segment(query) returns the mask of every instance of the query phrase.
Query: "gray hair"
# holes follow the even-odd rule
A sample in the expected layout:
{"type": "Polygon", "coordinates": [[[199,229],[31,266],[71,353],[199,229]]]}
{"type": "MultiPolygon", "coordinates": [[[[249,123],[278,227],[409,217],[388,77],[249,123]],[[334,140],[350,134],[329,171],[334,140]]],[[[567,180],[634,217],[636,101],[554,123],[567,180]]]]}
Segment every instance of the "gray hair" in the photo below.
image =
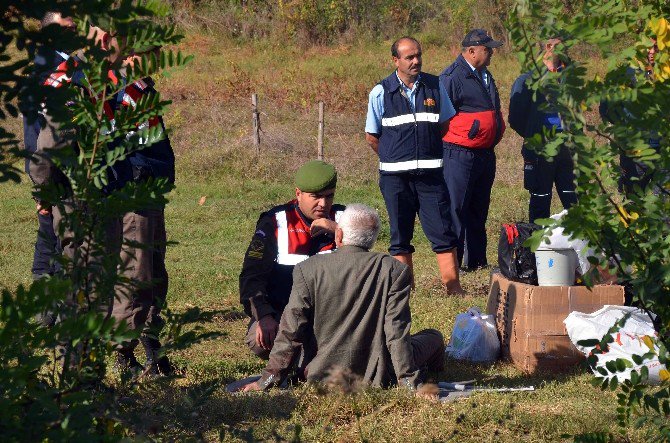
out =
{"type": "Polygon", "coordinates": [[[377,211],[365,205],[356,203],[347,206],[345,210],[342,214],[338,222],[338,226],[343,232],[342,244],[356,246],[370,250],[375,243],[380,230],[380,219],[377,211]]]}
{"type": "Polygon", "coordinates": [[[57,23],[61,16],[61,13],[57,11],[47,11],[40,22],[40,26],[42,29],[53,23],[57,23]]]}

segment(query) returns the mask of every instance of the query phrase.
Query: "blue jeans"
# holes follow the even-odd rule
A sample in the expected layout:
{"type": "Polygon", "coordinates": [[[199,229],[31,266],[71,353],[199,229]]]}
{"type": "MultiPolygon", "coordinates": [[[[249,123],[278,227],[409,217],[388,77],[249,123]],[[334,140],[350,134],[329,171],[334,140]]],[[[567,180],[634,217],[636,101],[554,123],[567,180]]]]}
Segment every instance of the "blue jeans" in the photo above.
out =
{"type": "Polygon", "coordinates": [[[60,265],[54,261],[61,253],[60,243],[54,231],[52,214],[44,215],[38,213],[38,218],[39,226],[34,247],[34,254],[32,268],[33,278],[38,278],[45,275],[52,275],[60,269],[60,265]]]}

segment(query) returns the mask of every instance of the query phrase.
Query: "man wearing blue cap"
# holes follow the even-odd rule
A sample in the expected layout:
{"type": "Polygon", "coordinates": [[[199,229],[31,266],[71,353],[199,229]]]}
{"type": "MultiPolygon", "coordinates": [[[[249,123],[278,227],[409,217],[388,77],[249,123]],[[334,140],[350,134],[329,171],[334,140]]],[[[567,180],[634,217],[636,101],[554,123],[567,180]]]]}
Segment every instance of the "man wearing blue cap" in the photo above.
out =
{"type": "Polygon", "coordinates": [[[418,213],[424,231],[437,258],[442,281],[449,293],[459,294],[463,292],[459,282],[456,249],[458,241],[451,219],[449,197],[442,173],[443,166],[441,140],[445,126],[454,114],[454,110],[444,88],[440,86],[437,76],[421,72],[422,60],[421,46],[415,38],[403,37],[394,42],[391,48],[391,55],[397,69],[373,88],[369,96],[368,111],[365,129],[367,142],[379,157],[379,185],[388,211],[391,235],[389,253],[397,259],[412,268],[414,222],[418,213]]]}
{"type": "Polygon", "coordinates": [[[256,225],[256,229],[246,252],[240,277],[240,300],[251,320],[245,342],[255,354],[267,360],[274,343],[281,315],[288,301],[292,286],[292,272],[295,265],[316,254],[332,252],[336,247],[334,237],[337,221],[345,207],[333,204],[338,174],[333,166],[322,161],[316,160],[305,163],[295,175],[296,198],[286,204],[277,206],[261,214],[256,225]]]}
{"type": "Polygon", "coordinates": [[[463,267],[468,270],[473,270],[487,265],[486,252],[486,225],[496,167],[494,147],[501,139],[505,129],[498,92],[493,77],[487,69],[494,49],[504,44],[491,38],[484,29],[475,29],[467,33],[462,43],[462,52],[453,64],[446,68],[439,77],[456,111],[443,138],[444,156],[444,175],[451,199],[451,212],[459,239],[458,257],[463,267]]]}

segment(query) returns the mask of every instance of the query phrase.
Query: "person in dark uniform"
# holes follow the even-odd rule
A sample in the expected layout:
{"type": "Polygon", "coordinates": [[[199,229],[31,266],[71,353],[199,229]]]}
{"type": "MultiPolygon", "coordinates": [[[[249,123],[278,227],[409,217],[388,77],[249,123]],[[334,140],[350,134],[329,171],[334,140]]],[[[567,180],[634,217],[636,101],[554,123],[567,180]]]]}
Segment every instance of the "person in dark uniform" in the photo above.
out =
{"type": "MultiPolygon", "coordinates": [[[[169,278],[165,263],[167,238],[163,203],[147,207],[139,207],[123,215],[116,236],[123,239],[120,255],[123,265],[123,275],[133,283],[133,287],[117,287],[111,315],[118,321],[125,321],[129,329],[141,332],[139,340],[146,354],[146,364],[143,369],[133,353],[138,341],[123,342],[119,347],[116,363],[119,367],[136,372],[143,370],[146,375],[170,375],[174,370],[168,358],[162,351],[159,336],[165,322],[159,314],[165,304],[168,291],[169,278]]],[[[175,180],[175,156],[162,117],[158,114],[139,125],[139,129],[152,129],[156,131],[151,142],[147,145],[147,138],[140,137],[137,143],[141,148],[130,153],[125,161],[114,165],[116,181],[110,180],[110,187],[119,188],[130,182],[140,183],[149,180],[165,180],[173,187],[175,180]]],[[[121,69],[122,78],[114,79],[118,86],[125,85],[105,103],[105,110],[111,122],[125,108],[134,108],[144,97],[158,95],[153,79],[149,77],[127,84],[121,69]]],[[[157,48],[140,51],[126,49],[132,54],[124,58],[123,64],[127,71],[141,58],[141,52],[150,52],[157,48]]],[[[111,146],[130,136],[131,132],[121,135],[111,146]]],[[[110,43],[114,45],[115,41],[111,38],[110,43]]]]}
{"type": "MultiPolygon", "coordinates": [[[[58,271],[60,266],[54,259],[61,254],[60,244],[53,228],[53,217],[50,206],[43,206],[37,203],[38,231],[34,247],[33,262],[31,269],[33,280],[52,275],[58,271]]],[[[68,55],[60,51],[54,51],[43,48],[38,48],[34,61],[33,72],[38,81],[43,82],[48,74],[46,74],[68,59],[68,55]]],[[[30,118],[25,112],[23,116],[24,148],[29,155],[37,152],[37,141],[40,131],[40,125],[37,118],[30,118]]],[[[63,17],[61,13],[54,11],[47,11],[40,23],[40,30],[52,25],[60,26],[73,32],[76,28],[72,17],[63,17]]],[[[25,160],[25,171],[30,177],[30,157],[25,160]]]]}
{"type": "MultiPolygon", "coordinates": [[[[643,193],[650,188],[655,195],[663,191],[657,186],[650,186],[651,181],[666,182],[668,175],[667,171],[653,171],[643,162],[629,156],[622,152],[620,158],[621,175],[619,185],[619,191],[630,195],[638,190],[643,193]]],[[[630,82],[633,87],[638,81],[638,77],[651,83],[655,82],[654,69],[656,55],[659,51],[656,39],[651,39],[647,52],[646,61],[636,68],[629,66],[626,70],[626,75],[630,82]]],[[[633,117],[626,108],[626,103],[622,101],[602,101],[599,109],[601,117],[604,122],[612,124],[622,124],[633,117]]],[[[646,132],[648,146],[656,151],[660,150],[661,138],[657,131],[646,132]]]]}
{"type": "Polygon", "coordinates": [[[456,110],[456,114],[449,123],[448,130],[443,138],[444,158],[444,173],[451,200],[451,211],[459,241],[458,260],[466,270],[474,270],[487,265],[486,250],[487,245],[486,222],[490,205],[491,191],[495,176],[496,162],[494,148],[502,138],[505,128],[498,91],[493,78],[488,69],[494,48],[500,47],[503,43],[492,39],[484,29],[474,29],[467,33],[462,42],[462,52],[455,61],[440,74],[439,78],[456,110]]]}
{"type": "MultiPolygon", "coordinates": [[[[541,155],[527,148],[525,142],[521,150],[524,161],[524,187],[530,192],[529,209],[529,219],[531,223],[540,218],[546,218],[550,216],[550,210],[553,186],[555,185],[563,207],[567,209],[577,202],[576,189],[574,173],[574,164],[570,151],[566,146],[562,146],[556,156],[549,161],[541,155]]],[[[559,114],[546,107],[547,98],[538,92],[534,101],[532,92],[526,83],[532,73],[528,72],[518,77],[512,87],[509,110],[509,125],[525,140],[537,134],[563,131],[559,114]]],[[[562,42],[559,38],[552,38],[543,43],[543,60],[548,72],[560,72],[566,65],[553,50],[562,42]]]]}
{"type": "Polygon", "coordinates": [[[450,198],[442,173],[443,159],[440,139],[449,120],[455,114],[450,100],[436,76],[421,72],[422,62],[421,45],[412,37],[404,37],[395,41],[391,48],[391,55],[397,69],[373,88],[369,95],[368,111],[365,130],[367,142],[379,157],[379,187],[384,198],[389,217],[391,240],[389,253],[412,269],[412,255],[415,249],[411,243],[413,236],[415,219],[418,212],[422,227],[437,258],[441,279],[448,293],[462,294],[458,271],[456,249],[458,241],[450,213],[450,198]]]}
{"type": "MultiPolygon", "coordinates": [[[[54,221],[51,206],[37,201],[36,208],[38,223],[38,228],[34,248],[31,272],[33,280],[51,276],[60,270],[60,265],[56,258],[60,256],[62,252],[59,239],[54,230],[54,221]]],[[[58,65],[66,61],[69,57],[65,52],[39,47],[36,52],[32,73],[33,79],[40,83],[44,82],[58,65]]],[[[30,168],[32,154],[37,153],[37,143],[41,128],[37,115],[30,115],[31,111],[22,109],[22,113],[24,140],[24,149],[28,155],[25,161],[25,171],[34,183],[39,179],[32,175],[30,168]]],[[[42,30],[51,25],[59,26],[70,31],[76,31],[76,25],[71,17],[63,17],[61,13],[54,11],[47,11],[39,24],[42,30]]],[[[57,316],[57,307],[51,311],[45,312],[38,316],[37,320],[45,326],[50,326],[55,324],[57,316]]]]}
{"type": "Polygon", "coordinates": [[[335,248],[334,233],[340,213],[344,210],[343,206],[333,204],[338,174],[333,166],[322,161],[315,160],[305,164],[297,171],[295,179],[295,199],[285,204],[277,206],[260,215],[255,231],[245,255],[239,279],[240,301],[250,319],[246,340],[248,347],[258,356],[267,360],[274,343],[280,318],[288,301],[293,281],[292,272],[295,265],[316,254],[332,252],[335,248]]]}

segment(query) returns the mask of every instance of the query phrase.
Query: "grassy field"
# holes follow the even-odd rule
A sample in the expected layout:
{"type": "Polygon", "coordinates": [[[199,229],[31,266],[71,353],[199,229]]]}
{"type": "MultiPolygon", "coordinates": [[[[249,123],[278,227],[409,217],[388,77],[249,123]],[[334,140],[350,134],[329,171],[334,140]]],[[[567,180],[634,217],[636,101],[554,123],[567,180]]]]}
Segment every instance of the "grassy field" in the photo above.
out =
{"type": "MultiPolygon", "coordinates": [[[[160,90],[175,102],[166,117],[177,158],[177,187],[166,210],[168,236],[179,243],[168,250],[168,269],[170,276],[169,308],[180,312],[196,306],[212,318],[200,326],[223,336],[171,355],[184,374],[180,380],[146,383],[128,390],[123,407],[136,418],[135,435],[164,440],[275,440],[338,441],[561,441],[561,434],[614,430],[616,396],[591,387],[585,370],[575,367],[572,373],[525,375],[506,362],[480,366],[449,361],[439,380],[475,379],[489,386],[536,385],[534,393],[502,394],[482,393],[450,404],[437,404],[410,396],[401,390],[368,390],[349,396],[336,393],[324,394],[311,387],[248,396],[230,396],[223,391],[226,383],[261,370],[264,364],[250,354],[242,341],[247,323],[239,302],[237,287],[242,258],[259,212],[292,198],[292,176],[301,163],[316,156],[317,101],[326,101],[326,159],[336,165],[340,175],[336,200],[341,203],[362,202],[379,209],[385,224],[376,249],[383,252],[388,246],[388,223],[377,183],[376,158],[364,142],[363,131],[368,90],[391,70],[388,44],[315,48],[304,51],[276,43],[247,44],[239,47],[210,35],[190,35],[180,49],[196,55],[195,61],[187,68],[159,80],[160,90]],[[261,155],[254,154],[250,134],[250,93],[259,93],[262,125],[261,155]]],[[[472,306],[485,307],[489,275],[488,269],[462,276],[467,297],[444,297],[434,260],[427,241],[417,224],[415,266],[417,291],[412,295],[413,332],[430,326],[450,335],[455,315],[472,306]]],[[[36,222],[27,179],[22,184],[5,184],[0,187],[0,287],[12,289],[30,283],[30,267],[36,222]]],[[[488,223],[490,263],[495,263],[499,223],[527,219],[527,193],[523,189],[519,138],[509,129],[497,149],[498,169],[488,223]]],[[[495,56],[491,67],[506,105],[519,66],[511,56],[495,56]]],[[[424,71],[439,72],[457,53],[447,47],[424,47],[424,71]]],[[[633,441],[645,441],[643,432],[629,435],[633,441]]],[[[13,121],[8,124],[17,131],[20,123],[13,121]]]]}

